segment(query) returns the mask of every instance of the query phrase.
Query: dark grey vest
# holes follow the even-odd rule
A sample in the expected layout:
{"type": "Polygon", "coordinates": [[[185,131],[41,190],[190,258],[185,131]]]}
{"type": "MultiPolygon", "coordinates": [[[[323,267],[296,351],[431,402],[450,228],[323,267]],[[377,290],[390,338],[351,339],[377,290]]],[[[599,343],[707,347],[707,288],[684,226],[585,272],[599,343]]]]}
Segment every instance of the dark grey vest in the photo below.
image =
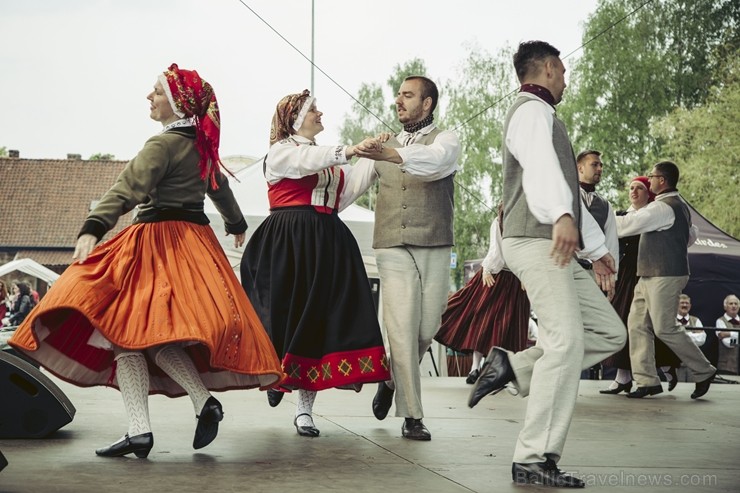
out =
{"type": "MultiPolygon", "coordinates": [[[[375,217],[373,248],[387,248],[405,245],[429,247],[453,245],[454,187],[454,174],[433,182],[426,182],[400,169],[397,164],[384,161],[377,161],[374,166],[379,178],[379,189],[375,217]]],[[[428,134],[418,138],[414,144],[430,145],[441,131],[436,128],[428,134]]],[[[402,147],[394,137],[383,145],[402,147]]]]}
{"type": "Polygon", "coordinates": [[[680,197],[674,196],[662,200],[672,208],[675,216],[674,224],[667,230],[644,233],[640,236],[637,269],[637,275],[649,277],[668,276],[680,276],[689,275],[687,248],[691,219],[689,209],[680,197]]]}
{"type": "MultiPolygon", "coordinates": [[[[503,217],[503,237],[552,238],[552,225],[540,223],[531,213],[522,186],[522,180],[523,170],[517,159],[512,155],[504,143],[503,150],[503,202],[504,206],[503,217]]],[[[565,126],[562,121],[553,114],[553,143],[562,171],[573,197],[572,206],[575,221],[580,233],[581,225],[580,202],[580,195],[577,168],[575,157],[565,126]]],[[[520,95],[509,110],[506,117],[504,127],[504,140],[507,133],[510,120],[515,111],[524,103],[537,104],[543,104],[526,96],[520,95]]]]}
{"type": "MultiPolygon", "coordinates": [[[[587,209],[594,218],[602,231],[605,232],[605,226],[608,216],[609,208],[609,204],[604,198],[594,192],[591,196],[591,204],[587,205],[587,209]]],[[[583,204],[586,204],[585,200],[583,204]]]]}

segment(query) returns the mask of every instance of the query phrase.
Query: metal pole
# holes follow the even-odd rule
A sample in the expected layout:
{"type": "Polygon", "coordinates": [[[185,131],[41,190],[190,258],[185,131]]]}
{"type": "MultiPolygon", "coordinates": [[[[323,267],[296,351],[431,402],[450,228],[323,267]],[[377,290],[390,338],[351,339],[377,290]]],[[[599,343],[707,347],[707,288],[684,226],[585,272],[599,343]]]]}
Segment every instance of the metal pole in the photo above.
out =
{"type": "Polygon", "coordinates": [[[315,11],[314,6],[315,4],[315,0],[312,0],[311,17],[311,79],[310,90],[312,95],[314,95],[314,38],[315,18],[315,14],[314,16],[315,11]]]}

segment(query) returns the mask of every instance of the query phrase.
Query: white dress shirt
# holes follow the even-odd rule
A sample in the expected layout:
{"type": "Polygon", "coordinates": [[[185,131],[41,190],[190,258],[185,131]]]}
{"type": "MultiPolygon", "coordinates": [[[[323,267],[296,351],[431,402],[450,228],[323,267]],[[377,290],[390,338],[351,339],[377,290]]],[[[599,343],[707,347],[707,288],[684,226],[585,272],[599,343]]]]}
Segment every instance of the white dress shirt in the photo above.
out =
{"type": "MultiPolygon", "coordinates": [[[[675,219],[675,215],[672,208],[664,202],[665,198],[679,196],[679,191],[674,191],[658,195],[654,201],[639,209],[629,214],[616,217],[617,233],[620,238],[649,232],[666,230],[673,226],[675,219]]],[[[698,228],[693,224],[689,231],[689,237],[688,246],[691,246],[696,240],[698,232],[698,228]]]]}
{"type": "MultiPolygon", "coordinates": [[[[460,145],[458,137],[454,132],[447,130],[442,130],[430,145],[418,144],[414,143],[423,135],[427,135],[436,128],[436,124],[431,124],[414,133],[402,131],[395,137],[403,146],[395,149],[403,161],[398,165],[399,169],[403,170],[424,181],[435,181],[446,177],[459,170],[457,161],[460,151],[460,145]]],[[[360,158],[354,165],[350,166],[353,170],[351,174],[345,174],[345,186],[340,198],[340,211],[359,197],[378,179],[374,167],[375,161],[365,158],[360,158]]]]}
{"type": "MultiPolygon", "coordinates": [[[[514,157],[518,160],[523,170],[522,186],[530,212],[541,224],[553,224],[565,214],[575,217],[572,207],[573,197],[562,171],[552,140],[554,108],[538,97],[530,93],[520,93],[521,96],[532,99],[519,106],[510,119],[505,139],[505,144],[514,157]]],[[[609,252],[605,242],[604,234],[580,199],[582,221],[581,230],[584,248],[578,256],[595,262],[609,252]]],[[[614,260],[618,261],[618,254],[614,260]]]]}
{"type": "MultiPolygon", "coordinates": [[[[736,347],[740,331],[730,331],[730,336],[722,338],[721,341],[724,346],[728,348],[736,347]]],[[[735,317],[731,317],[725,313],[724,315],[716,320],[715,327],[720,328],[731,328],[729,323],[727,320],[734,318],[736,320],[740,321],[740,317],[736,316],[735,317]]],[[[717,333],[719,337],[719,330],[717,333]]]]}
{"type": "Polygon", "coordinates": [[[495,217],[491,225],[490,232],[490,241],[488,253],[482,262],[482,266],[484,270],[492,274],[496,274],[503,268],[505,264],[502,253],[502,239],[499,227],[498,217],[495,217]]]}

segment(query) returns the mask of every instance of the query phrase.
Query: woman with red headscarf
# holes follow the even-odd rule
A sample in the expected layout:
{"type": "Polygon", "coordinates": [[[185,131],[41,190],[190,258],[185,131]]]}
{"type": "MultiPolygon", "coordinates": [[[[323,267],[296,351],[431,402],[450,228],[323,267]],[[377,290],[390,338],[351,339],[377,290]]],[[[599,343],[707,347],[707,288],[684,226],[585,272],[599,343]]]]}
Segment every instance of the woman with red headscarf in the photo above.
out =
{"type": "MultiPolygon", "coordinates": [[[[634,289],[639,278],[637,274],[637,258],[640,235],[619,238],[619,250],[620,254],[619,269],[612,305],[626,326],[630,308],[634,294],[634,289]]],[[[617,373],[615,379],[608,388],[599,392],[603,394],[618,394],[622,392],[629,393],[632,386],[632,380],[629,347],[629,342],[622,349],[603,362],[603,367],[617,367],[617,373]]],[[[617,215],[625,215],[640,209],[654,200],[655,194],[649,189],[649,179],[645,176],[638,176],[631,181],[629,187],[629,198],[631,205],[626,211],[617,213],[617,215]]],[[[680,366],[680,361],[663,342],[655,338],[656,362],[659,366],[666,366],[666,375],[673,380],[669,384],[669,390],[673,390],[677,382],[675,367],[680,366]]]]}
{"type": "MultiPolygon", "coordinates": [[[[346,163],[356,154],[357,146],[317,146],[314,137],[324,129],[314,98],[305,90],[301,93],[288,95],[279,101],[272,121],[269,150],[263,167],[268,186],[270,214],[253,234],[245,250],[241,264],[242,283],[273,342],[288,376],[282,386],[284,390],[299,389],[294,424],[299,435],[313,437],[320,435],[311,417],[316,391],[337,387],[358,388],[362,383],[379,382],[390,378],[382,337],[361,253],[354,237],[336,213],[351,203],[361,187],[347,184],[370,179],[346,163]]],[[[268,402],[277,407],[284,393],[268,389],[268,402]]],[[[360,146],[372,148],[380,143],[367,138],[360,146]]]]}
{"type": "Polygon", "coordinates": [[[243,244],[247,225],[222,171],[218,154],[220,126],[218,105],[212,87],[194,71],[181,69],[174,63],[157,80],[148,98],[151,118],[164,126],[160,133],[150,138],[135,158],[131,160],[85,220],[76,245],[73,262],[8,342],[62,379],[81,386],[109,385],[120,389],[129,420],[128,432],[118,441],[95,452],[102,456],[121,456],[132,453],[141,458],[147,457],[153,445],[148,408],[148,394],[158,393],[173,397],[189,394],[198,420],[192,447],[200,449],[215,439],[223,413],[221,405],[208,391],[258,387],[268,388],[279,383],[284,376],[276,353],[223,252],[203,210],[205,194],[214,201],[237,245],[243,244]],[[133,224],[95,248],[96,243],[114,226],[120,216],[139,206],[133,224]]]}

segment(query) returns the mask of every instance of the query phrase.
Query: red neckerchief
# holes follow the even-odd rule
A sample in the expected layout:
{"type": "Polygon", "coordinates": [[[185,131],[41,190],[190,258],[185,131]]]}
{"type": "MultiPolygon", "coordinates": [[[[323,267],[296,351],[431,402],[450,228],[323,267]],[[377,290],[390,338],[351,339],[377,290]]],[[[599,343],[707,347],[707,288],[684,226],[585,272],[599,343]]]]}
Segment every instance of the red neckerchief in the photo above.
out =
{"type": "Polygon", "coordinates": [[[554,108],[556,104],[553,96],[551,92],[546,88],[542,86],[535,84],[528,83],[522,85],[519,92],[526,92],[531,93],[539,97],[543,100],[549,104],[554,108]]]}

